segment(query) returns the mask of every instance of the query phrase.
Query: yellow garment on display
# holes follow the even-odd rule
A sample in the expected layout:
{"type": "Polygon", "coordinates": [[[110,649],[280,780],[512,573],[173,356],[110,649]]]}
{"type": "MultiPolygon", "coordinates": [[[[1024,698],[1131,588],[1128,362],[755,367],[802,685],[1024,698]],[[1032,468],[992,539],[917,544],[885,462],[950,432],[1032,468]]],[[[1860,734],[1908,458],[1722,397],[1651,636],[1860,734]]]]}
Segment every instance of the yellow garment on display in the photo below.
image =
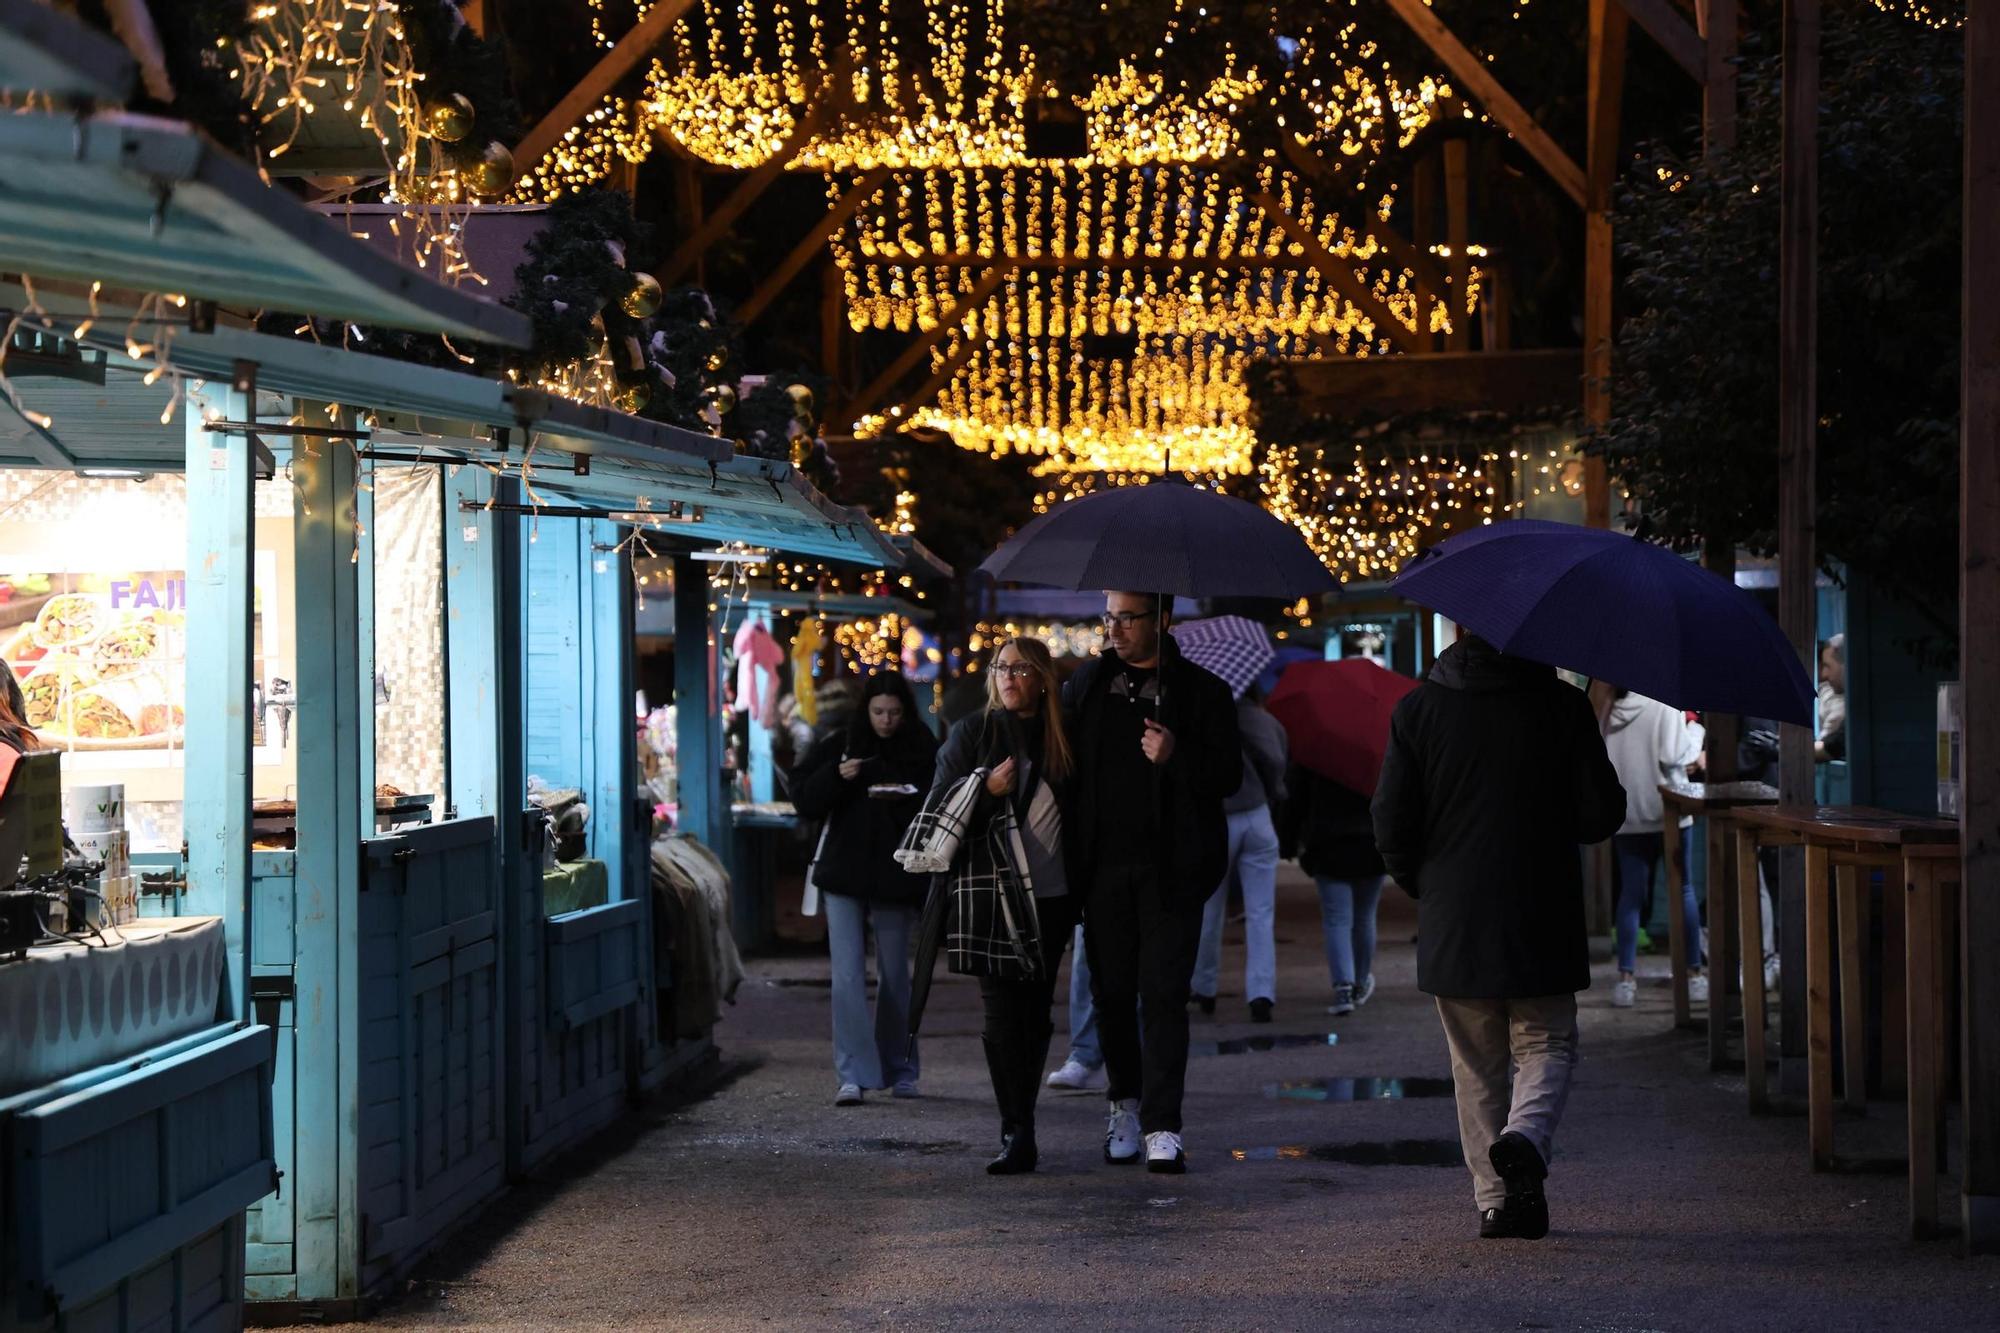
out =
{"type": "Polygon", "coordinates": [[[801,620],[791,647],[793,691],[798,714],[809,726],[818,726],[817,700],[812,686],[814,662],[824,643],[824,637],[819,620],[810,618],[801,620]]]}

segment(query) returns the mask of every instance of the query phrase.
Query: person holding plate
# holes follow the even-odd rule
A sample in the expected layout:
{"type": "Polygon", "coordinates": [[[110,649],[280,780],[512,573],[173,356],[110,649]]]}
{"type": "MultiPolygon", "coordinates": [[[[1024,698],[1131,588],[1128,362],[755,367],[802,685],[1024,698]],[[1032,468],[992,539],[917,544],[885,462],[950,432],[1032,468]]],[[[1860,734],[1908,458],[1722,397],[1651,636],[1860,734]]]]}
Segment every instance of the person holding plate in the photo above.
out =
{"type": "Polygon", "coordinates": [[[901,675],[885,671],[868,677],[848,726],[822,739],[793,773],[793,801],[801,816],[826,822],[810,874],[823,899],[831,958],[831,994],[837,1107],[861,1104],[864,1088],[891,1088],[896,1097],[918,1097],[919,1061],[915,1042],[907,1036],[912,976],[911,943],[928,878],[903,871],[893,858],[929,787],[937,746],[920,719],[909,685],[901,675]],[[865,936],[871,926],[875,934],[878,998],[871,1018],[866,991],[865,936]]]}

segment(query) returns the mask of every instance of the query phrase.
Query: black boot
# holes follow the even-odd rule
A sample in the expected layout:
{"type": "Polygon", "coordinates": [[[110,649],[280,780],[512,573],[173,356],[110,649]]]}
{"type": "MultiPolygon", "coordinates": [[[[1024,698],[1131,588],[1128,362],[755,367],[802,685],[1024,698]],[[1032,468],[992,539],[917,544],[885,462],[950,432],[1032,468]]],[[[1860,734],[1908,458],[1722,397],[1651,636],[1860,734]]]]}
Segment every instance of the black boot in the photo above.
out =
{"type": "Polygon", "coordinates": [[[1003,1130],[1001,1152],[986,1165],[986,1173],[996,1175],[1022,1174],[1034,1171],[1039,1161],[1033,1126],[1029,1124],[1003,1130]]]}

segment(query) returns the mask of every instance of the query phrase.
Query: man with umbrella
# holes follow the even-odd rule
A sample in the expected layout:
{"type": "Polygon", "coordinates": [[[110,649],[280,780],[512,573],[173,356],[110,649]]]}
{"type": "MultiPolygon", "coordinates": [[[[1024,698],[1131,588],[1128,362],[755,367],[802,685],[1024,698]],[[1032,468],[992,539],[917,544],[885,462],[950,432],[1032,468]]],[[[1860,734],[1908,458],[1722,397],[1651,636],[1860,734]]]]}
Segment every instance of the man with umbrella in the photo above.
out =
{"type": "Polygon", "coordinates": [[[1242,760],[1235,708],[1226,684],[1185,660],[1169,634],[1165,599],[1139,592],[1106,593],[1107,649],[1072,675],[1063,692],[1077,757],[1071,831],[1065,842],[1069,881],[1086,887],[1085,935],[1096,994],[1098,1026],[1110,1082],[1106,1161],[1135,1163],[1143,1152],[1151,1171],[1177,1173],[1185,1169],[1181,1113],[1189,1037],[1187,1002],[1206,900],[1226,871],[1228,842],[1223,803],[1241,784],[1242,760]]]}

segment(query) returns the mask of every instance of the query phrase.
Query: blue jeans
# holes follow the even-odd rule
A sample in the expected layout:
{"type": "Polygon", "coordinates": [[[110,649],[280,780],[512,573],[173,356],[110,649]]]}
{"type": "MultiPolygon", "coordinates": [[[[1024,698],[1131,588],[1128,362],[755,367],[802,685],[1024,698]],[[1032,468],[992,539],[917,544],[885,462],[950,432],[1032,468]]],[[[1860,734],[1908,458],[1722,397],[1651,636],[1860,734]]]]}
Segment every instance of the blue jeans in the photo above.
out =
{"type": "Polygon", "coordinates": [[[1205,904],[1200,942],[1191,987],[1196,994],[1213,997],[1217,992],[1222,936],[1231,883],[1240,884],[1245,908],[1245,998],[1275,1000],[1276,976],[1274,933],[1275,874],[1279,857],[1279,845],[1268,806],[1227,815],[1229,865],[1223,881],[1205,904]]]}
{"type": "Polygon", "coordinates": [[[823,895],[831,964],[831,1000],[835,1069],[839,1083],[877,1089],[918,1078],[919,1064],[908,1022],[912,980],[911,941],[919,912],[913,907],[870,902],[838,894],[823,895]],[[872,1019],[866,991],[865,926],[874,928],[878,992],[872,1019]]]}
{"type": "Polygon", "coordinates": [[[1371,974],[1377,936],[1377,911],[1386,876],[1375,876],[1350,881],[1331,878],[1318,878],[1325,949],[1332,985],[1355,985],[1371,974]]]}
{"type": "MultiPolygon", "coordinates": [[[[1642,907],[1666,848],[1662,833],[1650,832],[1615,835],[1613,842],[1618,874],[1618,897],[1615,917],[1617,965],[1622,973],[1635,971],[1637,939],[1642,907]]],[[[1699,912],[1694,885],[1687,873],[1692,849],[1692,828],[1679,829],[1679,855],[1683,870],[1682,909],[1690,968],[1701,968],[1706,963],[1701,949],[1699,912]]]]}
{"type": "Polygon", "coordinates": [[[1103,1056],[1097,1033],[1097,1023],[1091,992],[1091,979],[1084,943],[1083,928],[1080,923],[1075,930],[1071,960],[1071,973],[1069,993],[1069,1059],[1094,1070],[1103,1066],[1103,1056]]]}

